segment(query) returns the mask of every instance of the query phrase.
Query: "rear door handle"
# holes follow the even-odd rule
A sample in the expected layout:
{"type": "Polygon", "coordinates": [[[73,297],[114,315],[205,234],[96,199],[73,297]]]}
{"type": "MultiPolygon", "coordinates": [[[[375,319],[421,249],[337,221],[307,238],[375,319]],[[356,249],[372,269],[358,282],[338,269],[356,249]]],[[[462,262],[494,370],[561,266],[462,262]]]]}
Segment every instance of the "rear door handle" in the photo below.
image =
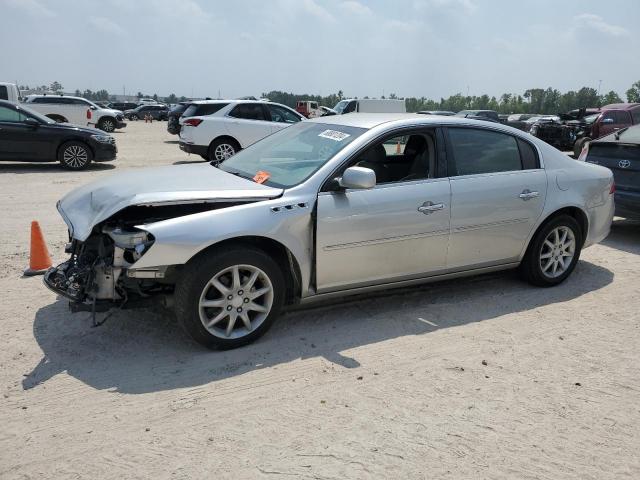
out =
{"type": "Polygon", "coordinates": [[[424,202],[421,206],[417,208],[417,212],[418,211],[426,215],[428,215],[437,211],[444,209],[444,205],[443,203],[439,203],[435,204],[430,201],[426,201],[428,202],[424,202]]]}
{"type": "Polygon", "coordinates": [[[527,201],[531,199],[539,197],[539,192],[526,189],[523,192],[519,194],[519,198],[525,201],[527,201]]]}

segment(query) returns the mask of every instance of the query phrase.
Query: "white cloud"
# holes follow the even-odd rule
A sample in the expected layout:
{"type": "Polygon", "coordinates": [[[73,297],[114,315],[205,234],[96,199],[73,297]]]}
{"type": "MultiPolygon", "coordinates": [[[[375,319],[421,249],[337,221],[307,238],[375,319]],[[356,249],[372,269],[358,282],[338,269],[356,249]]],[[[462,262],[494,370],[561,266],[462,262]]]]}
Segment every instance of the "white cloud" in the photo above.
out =
{"type": "Polygon", "coordinates": [[[51,10],[43,5],[37,0],[0,0],[0,5],[4,4],[10,7],[23,10],[26,13],[32,16],[51,17],[55,17],[56,13],[51,10]]]}
{"type": "Polygon", "coordinates": [[[606,35],[617,37],[627,36],[631,33],[623,27],[607,23],[601,16],[593,14],[585,13],[574,17],[574,22],[578,27],[597,31],[606,35]]]}
{"type": "Polygon", "coordinates": [[[467,14],[470,14],[476,11],[477,6],[473,0],[415,0],[413,3],[414,9],[421,11],[427,11],[430,9],[446,9],[453,10],[467,14]]]}
{"type": "Polygon", "coordinates": [[[104,33],[116,35],[124,35],[125,31],[117,24],[108,18],[91,16],[89,19],[89,23],[99,30],[103,31],[104,33]]]}
{"type": "Polygon", "coordinates": [[[357,1],[343,1],[340,5],[343,9],[353,14],[361,16],[367,16],[372,15],[371,9],[367,6],[357,1]]]}
{"type": "Polygon", "coordinates": [[[301,4],[303,8],[307,13],[312,15],[320,19],[325,21],[334,22],[335,18],[323,7],[319,5],[313,0],[302,0],[301,4]]]}

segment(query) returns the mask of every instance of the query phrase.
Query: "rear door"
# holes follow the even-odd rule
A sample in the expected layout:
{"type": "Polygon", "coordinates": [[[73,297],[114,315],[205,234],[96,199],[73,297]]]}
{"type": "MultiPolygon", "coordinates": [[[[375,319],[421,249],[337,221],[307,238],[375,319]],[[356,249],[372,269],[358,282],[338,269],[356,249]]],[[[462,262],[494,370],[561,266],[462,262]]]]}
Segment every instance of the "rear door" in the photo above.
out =
{"type": "Polygon", "coordinates": [[[250,145],[272,133],[272,125],[267,116],[267,111],[261,103],[238,103],[228,114],[229,120],[224,123],[230,135],[238,141],[243,149],[250,145]]]}
{"type": "Polygon", "coordinates": [[[517,261],[533,228],[542,212],[547,189],[546,172],[541,168],[536,150],[530,143],[509,134],[488,129],[461,127],[448,127],[448,156],[451,185],[451,233],[447,263],[448,268],[482,267],[517,261]]]}

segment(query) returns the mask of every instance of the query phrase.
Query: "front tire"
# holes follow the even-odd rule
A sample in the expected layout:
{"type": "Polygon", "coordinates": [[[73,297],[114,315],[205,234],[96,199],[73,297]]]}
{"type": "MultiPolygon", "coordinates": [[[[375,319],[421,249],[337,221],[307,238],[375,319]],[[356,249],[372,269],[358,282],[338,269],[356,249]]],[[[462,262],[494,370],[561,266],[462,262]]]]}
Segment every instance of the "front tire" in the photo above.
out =
{"type": "Polygon", "coordinates": [[[112,133],[115,129],[116,125],[116,121],[112,118],[107,117],[109,118],[103,118],[99,121],[98,126],[99,129],[108,133],[112,133]]]}
{"type": "Polygon", "coordinates": [[[239,145],[235,140],[223,138],[213,141],[208,150],[208,158],[212,163],[218,164],[234,155],[241,149],[239,145]]]}
{"type": "Polygon", "coordinates": [[[248,246],[243,248],[224,249],[193,260],[187,264],[175,290],[175,304],[176,316],[189,335],[200,344],[210,349],[231,349],[250,343],[265,334],[279,314],[283,304],[285,284],[282,272],[275,261],[262,251],[248,246]]]}
{"type": "Polygon", "coordinates": [[[58,151],[58,159],[62,166],[70,170],[83,170],[90,164],[93,159],[93,155],[91,149],[84,143],[76,141],[71,141],[63,144],[58,151]]]}
{"type": "Polygon", "coordinates": [[[560,215],[550,220],[537,231],[531,242],[519,269],[520,273],[524,280],[536,286],[547,287],[558,285],[568,278],[574,269],[579,259],[583,242],[583,236],[580,226],[573,217],[566,215],[560,215]]]}

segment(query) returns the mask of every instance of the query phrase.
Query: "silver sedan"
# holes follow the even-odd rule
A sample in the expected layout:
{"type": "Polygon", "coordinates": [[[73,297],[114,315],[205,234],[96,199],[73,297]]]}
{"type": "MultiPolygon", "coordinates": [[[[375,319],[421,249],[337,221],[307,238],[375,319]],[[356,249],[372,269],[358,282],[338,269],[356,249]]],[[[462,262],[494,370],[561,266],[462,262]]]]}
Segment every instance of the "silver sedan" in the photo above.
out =
{"type": "Polygon", "coordinates": [[[583,249],[607,237],[614,212],[612,173],[607,169],[573,160],[529,134],[498,124],[451,117],[404,114],[347,114],[302,122],[272,135],[216,165],[205,164],[143,169],[110,176],[72,191],[57,204],[70,232],[69,260],[46,273],[45,284],[71,301],[72,310],[103,311],[115,306],[129,307],[162,300],[173,306],[180,322],[196,341],[211,348],[231,348],[248,343],[264,334],[285,307],[340,296],[517,267],[523,279],[539,287],[558,285],[571,274],[583,249]]]}

